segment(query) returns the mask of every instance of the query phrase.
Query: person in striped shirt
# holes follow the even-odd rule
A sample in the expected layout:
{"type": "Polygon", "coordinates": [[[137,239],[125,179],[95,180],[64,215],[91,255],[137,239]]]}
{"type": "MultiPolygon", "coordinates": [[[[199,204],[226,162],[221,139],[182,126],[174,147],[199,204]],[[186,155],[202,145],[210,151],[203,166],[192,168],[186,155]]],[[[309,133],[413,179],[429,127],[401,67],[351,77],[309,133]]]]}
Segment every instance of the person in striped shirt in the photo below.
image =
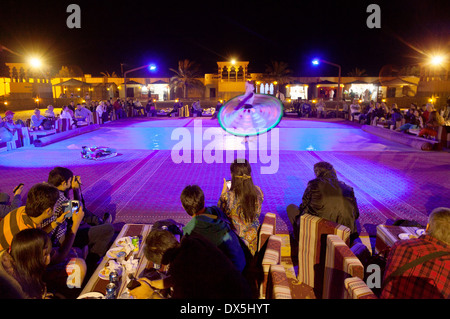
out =
{"type": "MultiPolygon", "coordinates": [[[[45,183],[40,183],[33,186],[29,191],[27,197],[26,205],[18,208],[7,214],[0,222],[0,251],[9,249],[14,235],[25,229],[32,228],[39,228],[44,220],[50,217],[54,214],[54,207],[59,197],[59,191],[54,187],[45,183]]],[[[44,230],[47,232],[56,227],[61,220],[56,220],[47,226],[44,230]]]]}

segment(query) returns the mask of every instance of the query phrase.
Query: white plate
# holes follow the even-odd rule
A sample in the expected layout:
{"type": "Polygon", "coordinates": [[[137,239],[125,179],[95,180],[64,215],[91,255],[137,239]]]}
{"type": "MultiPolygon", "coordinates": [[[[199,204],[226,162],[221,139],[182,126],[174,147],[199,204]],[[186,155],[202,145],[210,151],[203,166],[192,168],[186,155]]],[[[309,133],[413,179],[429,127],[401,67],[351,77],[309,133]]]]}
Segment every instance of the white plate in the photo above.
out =
{"type": "MultiPolygon", "coordinates": [[[[101,269],[98,275],[99,277],[100,278],[104,280],[109,280],[109,276],[111,271],[110,268],[107,268],[105,267],[101,269]]],[[[121,268],[116,269],[118,276],[121,276],[122,271],[121,268]]]]}
{"type": "Polygon", "coordinates": [[[78,297],[77,299],[104,299],[105,297],[104,295],[98,292],[88,292],[90,293],[86,293],[78,297]]]}
{"type": "Polygon", "coordinates": [[[119,238],[116,243],[117,243],[117,246],[125,247],[126,246],[130,244],[130,245],[132,244],[131,237],[127,236],[125,237],[119,238]]]}
{"type": "Polygon", "coordinates": [[[111,259],[116,259],[118,258],[118,254],[123,251],[126,255],[126,251],[124,247],[117,247],[109,250],[106,255],[108,257],[111,259]]]}
{"type": "Polygon", "coordinates": [[[398,235],[399,238],[403,240],[411,239],[416,238],[418,237],[414,235],[409,233],[402,233],[398,235]]]}

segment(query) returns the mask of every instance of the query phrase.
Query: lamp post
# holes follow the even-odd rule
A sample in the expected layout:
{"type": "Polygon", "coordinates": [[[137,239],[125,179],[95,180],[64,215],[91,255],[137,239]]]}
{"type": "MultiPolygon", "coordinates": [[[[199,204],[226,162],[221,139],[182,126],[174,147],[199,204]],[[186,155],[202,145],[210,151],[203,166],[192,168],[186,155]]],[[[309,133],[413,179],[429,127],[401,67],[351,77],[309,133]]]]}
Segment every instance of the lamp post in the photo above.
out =
{"type": "Polygon", "coordinates": [[[317,65],[321,62],[337,67],[339,71],[338,80],[338,85],[337,98],[339,102],[341,98],[341,66],[337,64],[321,59],[314,59],[312,62],[313,65],[317,65]]]}

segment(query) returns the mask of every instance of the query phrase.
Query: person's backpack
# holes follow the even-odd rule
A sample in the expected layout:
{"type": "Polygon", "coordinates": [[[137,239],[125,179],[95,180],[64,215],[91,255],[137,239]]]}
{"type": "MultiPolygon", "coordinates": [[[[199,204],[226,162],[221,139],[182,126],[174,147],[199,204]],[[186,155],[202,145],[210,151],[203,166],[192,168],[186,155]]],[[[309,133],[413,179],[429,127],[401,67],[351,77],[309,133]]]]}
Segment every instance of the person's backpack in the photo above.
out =
{"type": "Polygon", "coordinates": [[[43,126],[44,130],[51,130],[52,128],[52,122],[48,119],[44,119],[42,123],[42,128],[43,126]]]}

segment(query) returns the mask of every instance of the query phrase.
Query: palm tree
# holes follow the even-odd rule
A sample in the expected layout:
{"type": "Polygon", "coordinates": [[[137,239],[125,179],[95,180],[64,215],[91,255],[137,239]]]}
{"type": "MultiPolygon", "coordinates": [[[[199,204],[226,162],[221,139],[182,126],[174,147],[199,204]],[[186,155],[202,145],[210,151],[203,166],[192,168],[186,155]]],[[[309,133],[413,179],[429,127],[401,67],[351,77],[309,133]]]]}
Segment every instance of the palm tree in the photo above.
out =
{"type": "Polygon", "coordinates": [[[204,86],[202,82],[198,78],[202,77],[199,68],[198,64],[192,61],[187,59],[178,61],[178,68],[177,70],[170,68],[175,74],[170,80],[170,88],[182,88],[184,93],[184,99],[188,98],[188,88],[201,88],[204,86]]]}
{"type": "Polygon", "coordinates": [[[271,65],[266,65],[266,74],[271,81],[276,81],[279,86],[279,88],[284,88],[283,84],[287,84],[292,82],[293,78],[291,77],[292,71],[293,70],[289,69],[288,64],[284,62],[276,61],[271,61],[271,65]]]}
{"type": "Polygon", "coordinates": [[[114,70],[112,74],[110,74],[110,73],[106,71],[107,72],[100,72],[100,74],[101,74],[105,77],[109,78],[110,77],[116,78],[118,77],[115,71],[114,70]]]}
{"type": "Polygon", "coordinates": [[[347,73],[349,74],[346,74],[351,77],[358,77],[367,76],[366,70],[364,69],[360,69],[356,67],[351,71],[347,73]]]}

